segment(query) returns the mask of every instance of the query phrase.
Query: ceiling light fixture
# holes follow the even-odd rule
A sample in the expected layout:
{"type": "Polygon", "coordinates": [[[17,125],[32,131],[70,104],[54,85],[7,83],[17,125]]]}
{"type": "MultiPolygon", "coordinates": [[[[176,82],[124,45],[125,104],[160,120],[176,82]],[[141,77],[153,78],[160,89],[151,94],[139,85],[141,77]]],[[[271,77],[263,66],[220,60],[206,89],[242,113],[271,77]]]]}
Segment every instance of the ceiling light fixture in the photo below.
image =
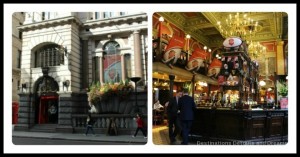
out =
{"type": "Polygon", "coordinates": [[[259,25],[258,21],[255,21],[249,17],[247,13],[241,13],[237,12],[235,15],[229,14],[227,18],[221,22],[222,21],[217,21],[217,28],[223,37],[226,38],[232,36],[236,36],[240,37],[245,40],[246,40],[246,38],[250,37],[250,39],[254,36],[256,32],[260,31],[262,27],[263,26],[259,25]]]}

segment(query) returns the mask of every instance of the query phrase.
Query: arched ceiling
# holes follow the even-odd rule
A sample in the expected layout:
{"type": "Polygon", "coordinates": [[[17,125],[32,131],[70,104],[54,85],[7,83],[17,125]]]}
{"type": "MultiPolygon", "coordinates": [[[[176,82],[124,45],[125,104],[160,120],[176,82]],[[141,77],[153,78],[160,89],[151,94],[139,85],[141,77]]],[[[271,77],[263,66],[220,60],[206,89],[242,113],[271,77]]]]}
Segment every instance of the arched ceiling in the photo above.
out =
{"type": "MultiPolygon", "coordinates": [[[[210,47],[220,47],[224,41],[224,37],[220,33],[217,28],[217,21],[221,21],[221,23],[225,23],[226,18],[231,14],[233,15],[237,12],[158,12],[157,14],[163,17],[168,21],[172,23],[182,30],[186,33],[190,35],[201,43],[210,47]]],[[[287,37],[288,27],[288,22],[287,24],[288,18],[287,13],[281,12],[247,12],[247,17],[252,19],[256,22],[257,20],[260,26],[261,24],[261,29],[253,38],[252,36],[252,41],[266,41],[283,40],[287,40],[288,36],[287,37]]]]}

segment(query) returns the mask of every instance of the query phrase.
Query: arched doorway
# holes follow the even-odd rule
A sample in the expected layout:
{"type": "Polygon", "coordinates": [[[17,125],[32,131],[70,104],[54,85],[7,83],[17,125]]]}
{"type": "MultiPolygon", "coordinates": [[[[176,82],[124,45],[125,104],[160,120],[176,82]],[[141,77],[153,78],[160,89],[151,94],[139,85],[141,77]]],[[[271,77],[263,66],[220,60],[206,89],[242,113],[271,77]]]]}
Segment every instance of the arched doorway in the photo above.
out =
{"type": "MultiPolygon", "coordinates": [[[[44,76],[40,77],[35,83],[34,89],[35,89],[36,100],[35,113],[35,122],[38,124],[57,124],[58,122],[58,96],[57,92],[59,89],[58,83],[51,77],[44,73],[44,76]]],[[[43,73],[44,71],[45,67],[44,69],[43,67],[43,73]]]]}
{"type": "Polygon", "coordinates": [[[37,118],[38,124],[48,124],[46,123],[53,124],[57,124],[58,120],[58,96],[56,95],[44,95],[40,97],[40,101],[37,103],[39,103],[37,113],[38,111],[38,116],[37,118]]]}

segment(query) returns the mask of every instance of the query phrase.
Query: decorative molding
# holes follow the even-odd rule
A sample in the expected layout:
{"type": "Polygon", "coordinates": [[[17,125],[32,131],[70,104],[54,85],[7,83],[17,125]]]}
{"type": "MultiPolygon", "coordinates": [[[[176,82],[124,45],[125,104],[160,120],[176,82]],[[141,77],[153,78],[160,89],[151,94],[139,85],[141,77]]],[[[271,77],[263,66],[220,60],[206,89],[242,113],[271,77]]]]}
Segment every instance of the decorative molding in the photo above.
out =
{"type": "Polygon", "coordinates": [[[80,26],[83,23],[76,17],[72,16],[68,16],[66,17],[58,18],[47,20],[37,22],[28,24],[25,24],[16,28],[24,32],[32,30],[40,29],[44,28],[53,27],[60,25],[70,24],[74,22],[75,23],[80,26]]]}
{"type": "Polygon", "coordinates": [[[131,14],[123,16],[114,17],[105,19],[94,20],[85,22],[83,25],[84,28],[95,28],[100,26],[101,27],[111,25],[119,25],[127,23],[139,22],[143,21],[147,21],[147,13],[139,13],[137,14],[131,14]]]}

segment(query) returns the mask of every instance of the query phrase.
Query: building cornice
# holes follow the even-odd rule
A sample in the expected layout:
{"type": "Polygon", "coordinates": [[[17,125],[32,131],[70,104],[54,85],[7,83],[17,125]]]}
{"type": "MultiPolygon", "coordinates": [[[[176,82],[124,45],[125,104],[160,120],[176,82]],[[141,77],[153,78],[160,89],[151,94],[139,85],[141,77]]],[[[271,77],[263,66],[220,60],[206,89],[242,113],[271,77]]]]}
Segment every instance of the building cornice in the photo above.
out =
{"type": "Polygon", "coordinates": [[[77,17],[73,16],[68,16],[66,17],[57,18],[53,19],[47,20],[31,23],[29,24],[25,24],[21,26],[18,26],[17,29],[19,29],[21,31],[26,31],[39,29],[43,28],[52,27],[56,25],[60,25],[69,24],[73,22],[80,26],[82,25],[82,23],[77,17]]]}
{"type": "Polygon", "coordinates": [[[140,13],[136,14],[132,14],[121,16],[104,19],[94,20],[88,20],[87,22],[83,23],[83,27],[86,28],[93,28],[101,26],[120,24],[127,23],[138,22],[143,21],[147,21],[147,14],[145,13],[140,13]]]}

